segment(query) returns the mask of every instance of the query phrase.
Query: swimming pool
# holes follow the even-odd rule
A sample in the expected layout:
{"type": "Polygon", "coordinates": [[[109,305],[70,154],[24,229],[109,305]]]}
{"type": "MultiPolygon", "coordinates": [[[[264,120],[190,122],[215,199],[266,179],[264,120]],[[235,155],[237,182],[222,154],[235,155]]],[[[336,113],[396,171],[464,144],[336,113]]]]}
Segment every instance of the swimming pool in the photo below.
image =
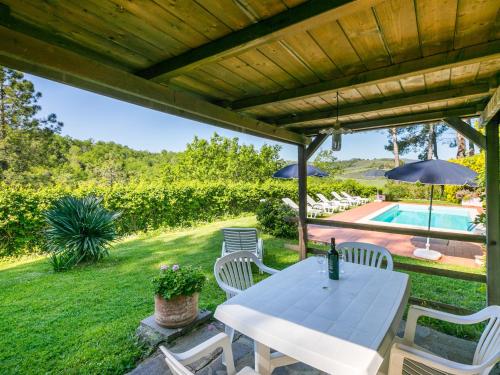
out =
{"type": "MultiPolygon", "coordinates": [[[[395,225],[407,227],[416,227],[427,228],[428,224],[429,207],[424,205],[399,204],[395,204],[384,208],[367,217],[362,221],[388,225],[395,225]]],[[[474,209],[458,207],[452,207],[434,206],[432,210],[431,225],[431,229],[439,230],[455,231],[473,233],[475,227],[473,221],[477,213],[474,209]]]]}

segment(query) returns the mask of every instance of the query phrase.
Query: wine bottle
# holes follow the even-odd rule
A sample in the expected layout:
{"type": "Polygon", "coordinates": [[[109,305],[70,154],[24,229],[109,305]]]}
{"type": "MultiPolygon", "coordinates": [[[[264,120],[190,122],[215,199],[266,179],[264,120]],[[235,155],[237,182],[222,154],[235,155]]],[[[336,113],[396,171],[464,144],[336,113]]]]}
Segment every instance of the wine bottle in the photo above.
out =
{"type": "Polygon", "coordinates": [[[328,264],[329,278],[333,280],[339,280],[339,254],[336,248],[335,242],[335,238],[332,237],[331,240],[330,249],[327,254],[328,258],[328,264]]]}

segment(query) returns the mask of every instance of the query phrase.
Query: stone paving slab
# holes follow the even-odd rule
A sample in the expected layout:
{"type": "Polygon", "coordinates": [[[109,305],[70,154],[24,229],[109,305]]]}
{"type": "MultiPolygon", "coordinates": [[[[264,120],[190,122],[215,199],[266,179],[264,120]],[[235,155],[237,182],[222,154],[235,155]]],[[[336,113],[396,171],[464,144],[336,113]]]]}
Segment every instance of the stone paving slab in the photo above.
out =
{"type": "MultiPolygon", "coordinates": [[[[467,363],[471,363],[476,343],[441,333],[429,328],[418,326],[415,340],[417,344],[433,352],[451,360],[467,363]]],[[[224,326],[218,322],[213,322],[202,326],[188,334],[173,341],[164,345],[175,352],[181,352],[191,348],[224,330],[224,326]]],[[[233,345],[233,351],[236,368],[239,370],[246,366],[254,367],[253,341],[247,337],[236,333],[233,345]]],[[[222,362],[221,350],[216,350],[208,356],[201,359],[190,366],[191,370],[197,374],[204,375],[219,375],[226,374],[225,368],[222,362]]],[[[156,350],[151,356],[139,364],[129,375],[166,375],[171,374],[160,351],[156,350]]],[[[292,365],[279,368],[274,371],[272,375],[320,375],[324,373],[302,363],[292,365]]],[[[398,335],[402,337],[404,325],[402,321],[398,335]]]]}

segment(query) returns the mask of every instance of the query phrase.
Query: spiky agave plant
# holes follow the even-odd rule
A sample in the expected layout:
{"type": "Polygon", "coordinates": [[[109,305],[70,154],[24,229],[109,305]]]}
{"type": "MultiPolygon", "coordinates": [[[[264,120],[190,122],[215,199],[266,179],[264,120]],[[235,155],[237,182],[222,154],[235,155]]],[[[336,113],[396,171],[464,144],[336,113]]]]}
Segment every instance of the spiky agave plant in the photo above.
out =
{"type": "Polygon", "coordinates": [[[57,201],[51,210],[47,211],[45,216],[48,227],[46,231],[46,235],[51,264],[56,271],[68,269],[83,261],[88,262],[96,262],[108,254],[108,248],[116,238],[115,221],[119,217],[118,213],[108,211],[102,205],[102,199],[92,196],[88,196],[83,198],[65,197],[57,201]]]}

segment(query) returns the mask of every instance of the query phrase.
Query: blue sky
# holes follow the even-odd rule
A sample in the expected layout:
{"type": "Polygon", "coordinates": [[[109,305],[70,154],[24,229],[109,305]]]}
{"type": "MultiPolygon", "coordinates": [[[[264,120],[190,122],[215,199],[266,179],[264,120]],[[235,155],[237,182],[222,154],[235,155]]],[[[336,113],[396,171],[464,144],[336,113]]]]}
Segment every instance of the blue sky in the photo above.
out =
{"type": "MultiPolygon", "coordinates": [[[[112,141],[140,150],[159,151],[163,149],[173,151],[182,151],[195,135],[202,138],[208,138],[215,132],[228,137],[238,137],[244,144],[253,144],[258,147],[265,143],[273,144],[274,142],[256,137],[215,127],[137,106],[30,75],[26,77],[34,82],[36,90],[42,92],[43,96],[40,101],[43,116],[49,113],[56,113],[60,121],[64,122],[62,133],[78,139],[86,139],[91,138],[95,140],[112,141]]],[[[392,154],[383,149],[386,142],[386,133],[381,131],[372,131],[344,136],[341,151],[336,153],[339,159],[392,157],[392,154]]],[[[281,156],[288,160],[295,160],[297,154],[295,146],[279,143],[282,147],[281,156]]],[[[440,158],[452,158],[456,151],[446,145],[439,145],[440,158]]],[[[331,147],[328,139],[322,148],[331,147]]],[[[406,158],[416,158],[415,154],[408,154],[406,158]]]]}

